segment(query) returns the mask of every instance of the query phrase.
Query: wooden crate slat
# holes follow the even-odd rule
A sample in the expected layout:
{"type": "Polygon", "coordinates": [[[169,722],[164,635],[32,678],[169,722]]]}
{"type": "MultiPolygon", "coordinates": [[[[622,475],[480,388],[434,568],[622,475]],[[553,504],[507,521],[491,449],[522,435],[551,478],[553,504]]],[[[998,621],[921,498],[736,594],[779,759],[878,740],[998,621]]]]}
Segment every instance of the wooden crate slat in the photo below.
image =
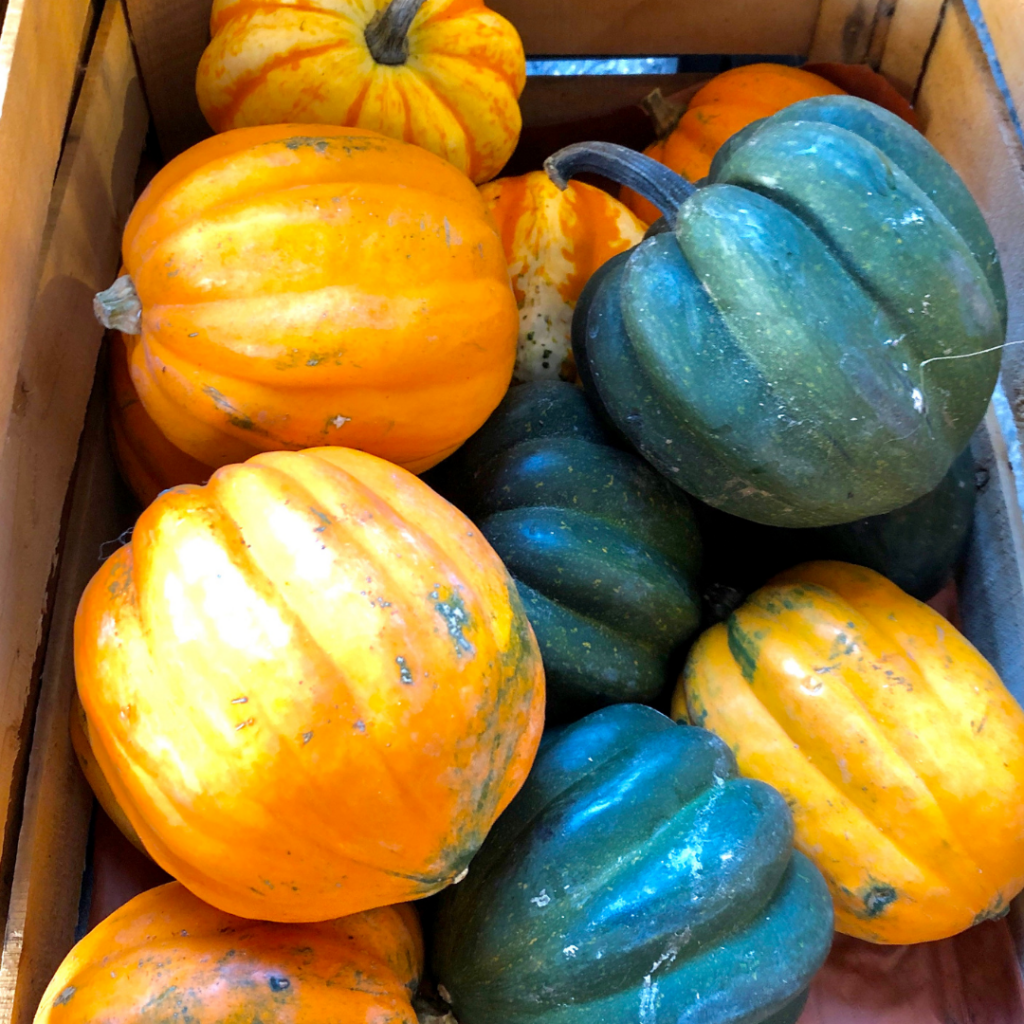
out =
{"type": "Polygon", "coordinates": [[[918,106],[929,139],[959,173],[984,212],[1000,252],[1009,300],[1008,346],[1003,354],[1003,375],[1010,403],[1020,423],[1024,390],[1024,183],[1024,146],[993,77],[968,13],[961,0],[949,0],[919,89],[918,106]]]}
{"type": "MultiPolygon", "coordinates": [[[[4,239],[0,251],[0,445],[5,437],[32,303],[35,296],[36,275],[52,185],[81,58],[93,20],[92,0],[63,0],[56,4],[43,0],[9,0],[0,34],[0,238],[4,239]]],[[[32,658],[31,649],[23,655],[32,658]]]]}
{"type": "Polygon", "coordinates": [[[967,0],[966,7],[982,36],[982,43],[994,65],[993,71],[1001,75],[1003,84],[1008,94],[1007,99],[1015,109],[1018,131],[1021,127],[1019,118],[1024,106],[1024,17],[1020,5],[1002,0],[967,0]]]}
{"type": "Polygon", "coordinates": [[[720,53],[807,54],[818,13],[818,0],[721,0],[712,6],[675,0],[587,0],[584,16],[579,0],[488,0],[488,5],[512,21],[521,34],[528,55],[639,55],[720,53]]]}
{"type": "Polygon", "coordinates": [[[893,13],[893,0],[822,0],[809,51],[809,60],[819,62],[863,63],[867,60],[875,37],[884,35],[893,13]]]}
{"type": "Polygon", "coordinates": [[[168,160],[211,133],[199,108],[195,93],[195,75],[200,57],[209,40],[209,23],[211,0],[125,0],[131,34],[134,42],[150,110],[164,157],[168,160]]]}
{"type": "Polygon", "coordinates": [[[928,56],[942,17],[946,0],[900,0],[895,9],[880,62],[879,69],[906,98],[913,100],[928,56]]]}
{"type": "MultiPolygon", "coordinates": [[[[0,695],[0,793],[9,819],[8,797],[18,788],[18,729],[25,717],[41,628],[40,615],[54,563],[68,483],[74,465],[103,330],[92,317],[91,295],[116,275],[120,232],[133,198],[134,178],[145,136],[147,118],[123,14],[118,0],[107,1],[53,191],[43,270],[19,377],[19,390],[0,464],[0,491],[6,498],[0,517],[0,549],[5,585],[0,603],[0,642],[13,668],[6,670],[0,695]],[[22,658],[10,656],[20,647],[22,658]]],[[[25,925],[25,892],[14,891],[0,976],[0,1021],[5,1019],[13,997],[12,976],[22,936],[31,955],[31,927],[48,928],[47,917],[64,911],[63,905],[32,904],[29,925],[25,925]]],[[[63,853],[59,833],[43,837],[52,847],[41,851],[33,869],[42,878],[59,869],[63,853]]],[[[55,643],[69,643],[67,608],[55,615],[55,643]]],[[[91,522],[104,523],[109,498],[96,496],[91,522]]],[[[42,687],[44,691],[58,666],[48,657],[42,687]]],[[[62,791],[63,780],[48,783],[47,799],[62,791]]],[[[19,849],[36,842],[23,829],[19,849]]],[[[61,593],[72,585],[73,573],[62,578],[61,593]]],[[[40,728],[45,728],[46,704],[44,699],[40,728]]],[[[34,828],[31,816],[23,828],[34,828]]]]}
{"type": "Polygon", "coordinates": [[[0,1021],[31,1024],[41,994],[74,941],[94,796],[76,763],[69,732],[69,719],[74,681],[72,633],[75,609],[82,589],[97,568],[99,546],[117,532],[116,508],[109,498],[116,485],[117,472],[104,441],[105,413],[102,388],[96,391],[91,410],[73,495],[67,545],[55,609],[55,626],[47,647],[46,664],[32,746],[25,807],[0,970],[0,1021]]]}

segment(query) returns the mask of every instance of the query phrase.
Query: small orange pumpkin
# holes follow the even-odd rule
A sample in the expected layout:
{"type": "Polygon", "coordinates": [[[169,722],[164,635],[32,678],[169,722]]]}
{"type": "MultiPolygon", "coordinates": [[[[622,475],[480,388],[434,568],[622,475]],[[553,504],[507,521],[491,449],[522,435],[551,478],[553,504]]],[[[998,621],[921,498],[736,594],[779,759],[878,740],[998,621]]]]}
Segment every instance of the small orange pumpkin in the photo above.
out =
{"type": "Polygon", "coordinates": [[[444,458],[481,425],[506,391],[514,365],[517,315],[501,244],[475,186],[453,166],[424,150],[357,128],[280,125],[240,129],[202,141],[160,170],[136,204],[123,237],[126,275],[95,300],[104,324],[130,334],[131,377],[149,416],[168,440],[198,462],[215,467],[243,460],[260,451],[335,444],[364,449],[419,473],[444,458]]]}
{"type": "Polygon", "coordinates": [[[309,0],[301,4],[280,0],[255,4],[248,0],[214,0],[211,16],[211,41],[199,63],[196,85],[200,108],[215,131],[262,124],[309,123],[359,126],[420,146],[448,160],[478,183],[498,174],[516,147],[522,123],[518,100],[525,84],[525,58],[521,40],[512,24],[477,0],[309,0]]]}
{"type": "Polygon", "coordinates": [[[95,760],[150,856],[201,898],[230,913],[278,922],[322,920],[432,894],[462,874],[495,819],[519,789],[532,763],[543,723],[544,683],[539,650],[511,579],[496,555],[471,522],[410,473],[365,453],[335,447],[298,452],[267,453],[215,472],[206,486],[185,485],[165,492],[141,514],[130,541],[106,561],[82,596],[75,625],[75,672],[95,760]]]}
{"type": "MultiPolygon", "coordinates": [[[[755,120],[769,116],[799,101],[818,96],[844,94],[844,90],[815,74],[785,65],[759,63],[734,68],[716,76],[694,94],[685,112],[669,135],[649,146],[645,153],[693,182],[707,175],[713,158],[721,146],[734,134],[755,120]]],[[[662,215],[652,204],[628,188],[622,188],[621,198],[646,225],[652,223],[662,215]]]]}
{"type": "Polygon", "coordinates": [[[147,506],[163,490],[182,483],[202,483],[212,474],[213,468],[202,463],[178,449],[163,435],[143,406],[132,381],[128,365],[128,347],[138,343],[116,332],[109,349],[109,424],[115,459],[123,478],[142,505],[147,506]]]}
{"type": "Polygon", "coordinates": [[[519,338],[514,378],[519,381],[553,378],[573,379],[570,336],[573,308],[590,276],[611,257],[641,242],[646,227],[622,203],[598,188],[572,180],[563,192],[541,170],[518,177],[499,179],[480,188],[491,217],[500,232],[519,310],[519,338]]]}
{"type": "Polygon", "coordinates": [[[754,594],[728,620],[707,631],[693,648],[673,701],[673,715],[712,730],[734,749],[741,773],[778,787],[793,809],[797,846],[815,862],[832,890],[838,931],[869,941],[901,944],[943,939],[987,918],[1001,916],[1024,885],[1024,714],[991,666],[949,622],[872,570],[837,562],[815,562],[785,572],[754,594]]]}
{"type": "Polygon", "coordinates": [[[248,920],[221,912],[197,899],[175,881],[138,895],[95,927],[69,952],[45,990],[34,1019],[35,1024],[153,1024],[163,1021],[217,1024],[263,1021],[296,1024],[359,1021],[393,1024],[417,1024],[412,1002],[423,968],[423,944],[416,912],[409,906],[386,907],[319,924],[287,925],[248,920]]]}

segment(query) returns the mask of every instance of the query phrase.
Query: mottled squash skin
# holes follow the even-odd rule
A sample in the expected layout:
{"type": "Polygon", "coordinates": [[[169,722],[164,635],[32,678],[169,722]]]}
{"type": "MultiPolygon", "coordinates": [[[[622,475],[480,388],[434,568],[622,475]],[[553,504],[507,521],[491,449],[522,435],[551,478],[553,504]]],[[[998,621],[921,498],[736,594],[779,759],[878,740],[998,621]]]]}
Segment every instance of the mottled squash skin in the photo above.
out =
{"type": "Polygon", "coordinates": [[[969,447],[958,457],[937,488],[909,505],[882,515],[828,527],[804,529],[789,529],[762,525],[735,517],[700,503],[694,503],[706,551],[703,589],[715,620],[724,619],[744,598],[782,570],[811,560],[835,560],[861,565],[879,572],[916,599],[927,602],[952,580],[970,538],[976,494],[975,463],[969,447]]]}
{"type": "MultiPolygon", "coordinates": [[[[714,77],[694,94],[675,128],[664,138],[654,143],[643,152],[695,183],[706,176],[717,151],[732,135],[752,122],[767,117],[796,102],[818,96],[844,94],[844,90],[813,73],[789,66],[767,63],[758,63],[734,68],[714,77]]],[[[622,188],[621,199],[647,224],[653,224],[661,215],[658,209],[631,189],[622,188]]]]}
{"type": "Polygon", "coordinates": [[[281,124],[239,129],[206,139],[169,162],[152,180],[133,210],[123,237],[123,260],[141,305],[141,335],[129,339],[130,374],[146,411],[167,439],[195,460],[214,467],[242,461],[261,451],[339,445],[364,450],[419,473],[448,455],[484,422],[509,387],[515,356],[518,318],[501,242],[471,181],[450,164],[423,149],[358,128],[281,124]]]}
{"type": "Polygon", "coordinates": [[[519,310],[520,324],[514,381],[576,379],[571,353],[571,314],[580,295],[591,275],[613,256],[637,245],[644,235],[644,225],[624,205],[604,191],[582,182],[573,182],[562,192],[543,171],[536,171],[517,177],[498,179],[480,188],[489,213],[500,233],[519,310]]]}
{"type": "Polygon", "coordinates": [[[340,919],[309,925],[286,925],[241,919],[203,903],[175,881],[140,894],[100,923],[71,950],[47,987],[33,1021],[37,1024],[252,1024],[258,1020],[271,1024],[417,1024],[412,1002],[423,967],[422,937],[415,911],[408,906],[385,907],[340,919]]]}
{"type": "Polygon", "coordinates": [[[808,859],[792,849],[792,817],[778,792],[758,781],[737,778],[735,760],[726,745],[704,730],[673,726],[665,716],[639,704],[608,707],[547,737],[526,785],[487,839],[466,880],[444,895],[436,927],[432,964],[461,1024],[724,1024],[732,1022],[791,1024],[799,1017],[808,983],[825,958],[832,940],[832,911],[825,883],[808,859]]]}
{"type": "Polygon", "coordinates": [[[994,243],[977,206],[956,174],[921,135],[896,116],[852,96],[807,99],[741,131],[718,151],[706,184],[681,203],[674,232],[660,232],[597,270],[577,304],[573,326],[574,359],[588,395],[654,466],[689,493],[733,515],[773,526],[827,526],[885,513],[908,504],[938,485],[984,415],[996,379],[1006,327],[1005,290],[994,243]]]}
{"type": "Polygon", "coordinates": [[[196,81],[198,101],[209,124],[218,132],[246,126],[291,123],[357,126],[414,144],[450,161],[475,182],[490,181],[505,165],[518,142],[522,121],[518,101],[526,80],[524,51],[515,26],[478,0],[427,0],[416,13],[407,33],[404,59],[392,64],[379,62],[368,44],[366,28],[389,7],[391,0],[308,0],[300,5],[284,0],[214,0],[211,15],[211,41],[199,63],[196,81]]]}
{"type": "Polygon", "coordinates": [[[292,922],[322,920],[436,893],[464,870],[492,824],[526,778],[543,727],[544,685],[539,651],[510,576],[474,525],[412,474],[365,453],[327,448],[267,454],[217,471],[205,487],[186,485],[167,491],[141,514],[130,541],[106,561],[82,596],[75,626],[75,669],[93,754],[114,796],[154,861],[206,901],[238,916],[292,922]]]}
{"type": "Polygon", "coordinates": [[[688,498],[633,453],[622,449],[593,413],[580,390],[564,382],[538,381],[513,387],[484,427],[436,471],[437,486],[476,522],[512,574],[539,643],[545,665],[549,720],[573,721],[605,704],[625,701],[654,702],[667,688],[670,656],[693,636],[700,624],[701,608],[696,582],[702,546],[688,498]]]}
{"type": "Polygon", "coordinates": [[[782,573],[724,622],[707,631],[693,648],[673,703],[673,715],[710,728],[734,749],[741,773],[777,786],[794,812],[797,844],[822,870],[833,896],[838,930],[872,942],[904,944],[943,939],[988,918],[1001,916],[1024,885],[1024,714],[992,668],[949,622],[869,569],[836,562],[816,562],[782,573]]]}
{"type": "Polygon", "coordinates": [[[110,433],[115,459],[122,476],[142,506],[149,505],[164,489],[184,483],[203,483],[211,476],[213,468],[191,457],[171,443],[158,428],[142,403],[132,381],[128,366],[127,349],[137,344],[137,339],[128,339],[116,332],[109,347],[109,388],[108,405],[110,433]]]}

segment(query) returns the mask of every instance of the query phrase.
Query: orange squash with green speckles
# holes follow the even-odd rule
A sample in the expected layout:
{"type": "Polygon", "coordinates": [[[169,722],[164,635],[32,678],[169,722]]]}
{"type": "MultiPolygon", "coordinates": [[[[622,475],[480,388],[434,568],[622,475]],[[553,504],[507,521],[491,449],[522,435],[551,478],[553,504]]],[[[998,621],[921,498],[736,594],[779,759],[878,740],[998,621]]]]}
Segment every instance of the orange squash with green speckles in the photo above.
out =
{"type": "Polygon", "coordinates": [[[130,374],[146,411],[170,442],[200,463],[215,467],[242,461],[261,451],[336,445],[358,448],[420,473],[452,452],[484,422],[508,388],[515,357],[518,318],[502,246],[476,187],[452,165],[424,150],[359,128],[295,125],[237,129],[205,140],[174,159],[156,175],[135,206],[122,239],[126,274],[95,300],[103,324],[130,334],[130,374]]]}
{"type": "Polygon", "coordinates": [[[615,255],[640,243],[646,227],[628,208],[607,193],[588,184],[572,181],[561,191],[542,170],[517,177],[500,179],[480,187],[489,213],[500,232],[519,311],[518,349],[514,377],[519,381],[575,377],[571,352],[571,326],[573,310],[582,290],[594,272],[615,255]]]}
{"type": "Polygon", "coordinates": [[[778,787],[793,809],[797,844],[823,872],[833,895],[838,931],[874,942],[905,944],[946,938],[988,918],[1001,916],[1024,885],[1024,714],[991,666],[948,621],[871,570],[835,561],[804,564],[773,579],[725,622],[707,631],[693,648],[673,701],[673,715],[707,727],[734,748],[741,773],[778,787]]]}
{"type": "MultiPolygon", "coordinates": [[[[759,63],[734,68],[716,76],[695,93],[675,128],[664,138],[651,145],[644,153],[693,182],[706,176],[716,153],[729,138],[752,122],[772,115],[798,101],[824,95],[844,95],[844,90],[815,74],[790,66],[768,63],[759,63]]],[[[620,197],[645,223],[651,224],[661,216],[660,211],[640,195],[624,187],[620,197]]]]}
{"type": "Polygon", "coordinates": [[[305,0],[300,5],[291,0],[214,0],[210,24],[212,39],[199,63],[196,82],[199,105],[214,131],[274,123],[312,123],[358,126],[416,144],[450,161],[474,181],[483,183],[498,174],[516,148],[522,123],[518,100],[526,81],[524,48],[514,26],[479,0],[305,0]]]}
{"type": "Polygon", "coordinates": [[[530,769],[543,724],[544,677],[536,641],[507,570],[471,522],[411,474],[376,457],[340,447],[264,454],[217,471],[205,486],[185,485],[163,493],[139,518],[129,542],[106,561],[82,596],[75,625],[75,668],[93,753],[114,797],[154,860],[201,898],[223,910],[250,918],[290,922],[323,920],[432,894],[458,878],[530,769]]]}
{"type": "Polygon", "coordinates": [[[423,944],[416,912],[409,906],[386,907],[319,924],[287,925],[247,920],[222,912],[200,901],[175,881],[142,893],[102,921],[69,952],[44,992],[34,1019],[35,1024],[157,1024],[174,1021],[204,1024],[263,1021],[278,1024],[325,1024],[350,1020],[378,1024],[417,1024],[412,1002],[423,968],[423,944]]]}

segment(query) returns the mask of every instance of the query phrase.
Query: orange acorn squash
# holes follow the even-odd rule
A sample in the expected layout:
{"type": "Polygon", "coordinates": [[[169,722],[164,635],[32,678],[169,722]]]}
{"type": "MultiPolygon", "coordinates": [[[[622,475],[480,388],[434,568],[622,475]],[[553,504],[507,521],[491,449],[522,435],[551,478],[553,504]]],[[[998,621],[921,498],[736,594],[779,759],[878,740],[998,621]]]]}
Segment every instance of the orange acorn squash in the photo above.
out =
{"type": "Polygon", "coordinates": [[[128,273],[95,300],[103,323],[132,335],[129,357],[132,379],[148,414],[171,442],[194,459],[214,467],[243,460],[260,451],[338,444],[372,452],[417,472],[441,460],[482,424],[507,390],[515,357],[517,314],[501,244],[474,185],[451,165],[424,150],[357,128],[280,125],[241,129],[205,140],[163,167],[141,196],[126,227],[122,248],[128,273]]]}
{"type": "Polygon", "coordinates": [[[510,576],[473,524],[411,474],[370,455],[339,447],[266,454],[217,471],[206,486],[185,485],[165,492],[141,514],[130,541],[106,561],[82,596],[75,625],[75,671],[93,752],[112,792],[153,859],[205,901],[240,916],[279,921],[319,921],[432,894],[458,877],[529,771],[543,724],[544,683],[539,651],[510,576]]]}
{"type": "Polygon", "coordinates": [[[203,903],[174,881],[140,894],[101,922],[68,953],[45,991],[34,1019],[35,1024],[153,1024],[175,1021],[191,1024],[226,1024],[263,1021],[267,1024],[328,1024],[361,1021],[378,1024],[417,1024],[412,1002],[423,966],[422,938],[415,911],[409,906],[386,907],[314,925],[286,925],[240,919],[203,903]]]}
{"type": "Polygon", "coordinates": [[[871,570],[838,562],[814,562],[783,573],[748,599],[727,621],[706,632],[692,650],[673,702],[673,715],[711,729],[735,750],[741,773],[767,782],[782,791],[794,812],[797,845],[822,870],[833,896],[839,931],[880,943],[915,943],[949,937],[982,920],[1002,915],[1024,884],[1024,714],[990,665],[948,621],[871,570]]]}
{"type": "Polygon", "coordinates": [[[214,0],[211,16],[211,41],[199,63],[196,85],[200,107],[214,130],[287,122],[359,126],[420,146],[448,160],[476,182],[486,181],[498,174],[516,147],[522,123],[518,100],[526,82],[523,45],[512,24],[477,0],[310,0],[298,5],[287,0],[214,0]]]}
{"type": "Polygon", "coordinates": [[[519,311],[519,339],[514,377],[520,381],[574,378],[571,355],[571,326],[573,309],[585,284],[596,270],[615,255],[640,243],[646,227],[622,203],[600,189],[573,180],[564,191],[555,186],[546,173],[538,170],[519,177],[499,179],[480,188],[491,217],[500,232],[519,311]]]}
{"type": "Polygon", "coordinates": [[[142,404],[131,378],[128,365],[128,346],[138,342],[116,333],[109,347],[109,425],[115,459],[123,478],[143,506],[151,503],[162,490],[183,483],[202,483],[212,474],[213,468],[194,459],[172,444],[158,428],[142,404]]]}
{"type": "MultiPolygon", "coordinates": [[[[675,128],[664,138],[652,144],[644,153],[694,182],[706,176],[717,151],[731,136],[755,120],[770,116],[798,101],[818,96],[844,94],[844,90],[815,74],[785,65],[759,63],[734,68],[715,77],[695,93],[675,128]]],[[[644,223],[651,224],[662,215],[658,209],[631,189],[622,188],[621,199],[644,223]]]]}

